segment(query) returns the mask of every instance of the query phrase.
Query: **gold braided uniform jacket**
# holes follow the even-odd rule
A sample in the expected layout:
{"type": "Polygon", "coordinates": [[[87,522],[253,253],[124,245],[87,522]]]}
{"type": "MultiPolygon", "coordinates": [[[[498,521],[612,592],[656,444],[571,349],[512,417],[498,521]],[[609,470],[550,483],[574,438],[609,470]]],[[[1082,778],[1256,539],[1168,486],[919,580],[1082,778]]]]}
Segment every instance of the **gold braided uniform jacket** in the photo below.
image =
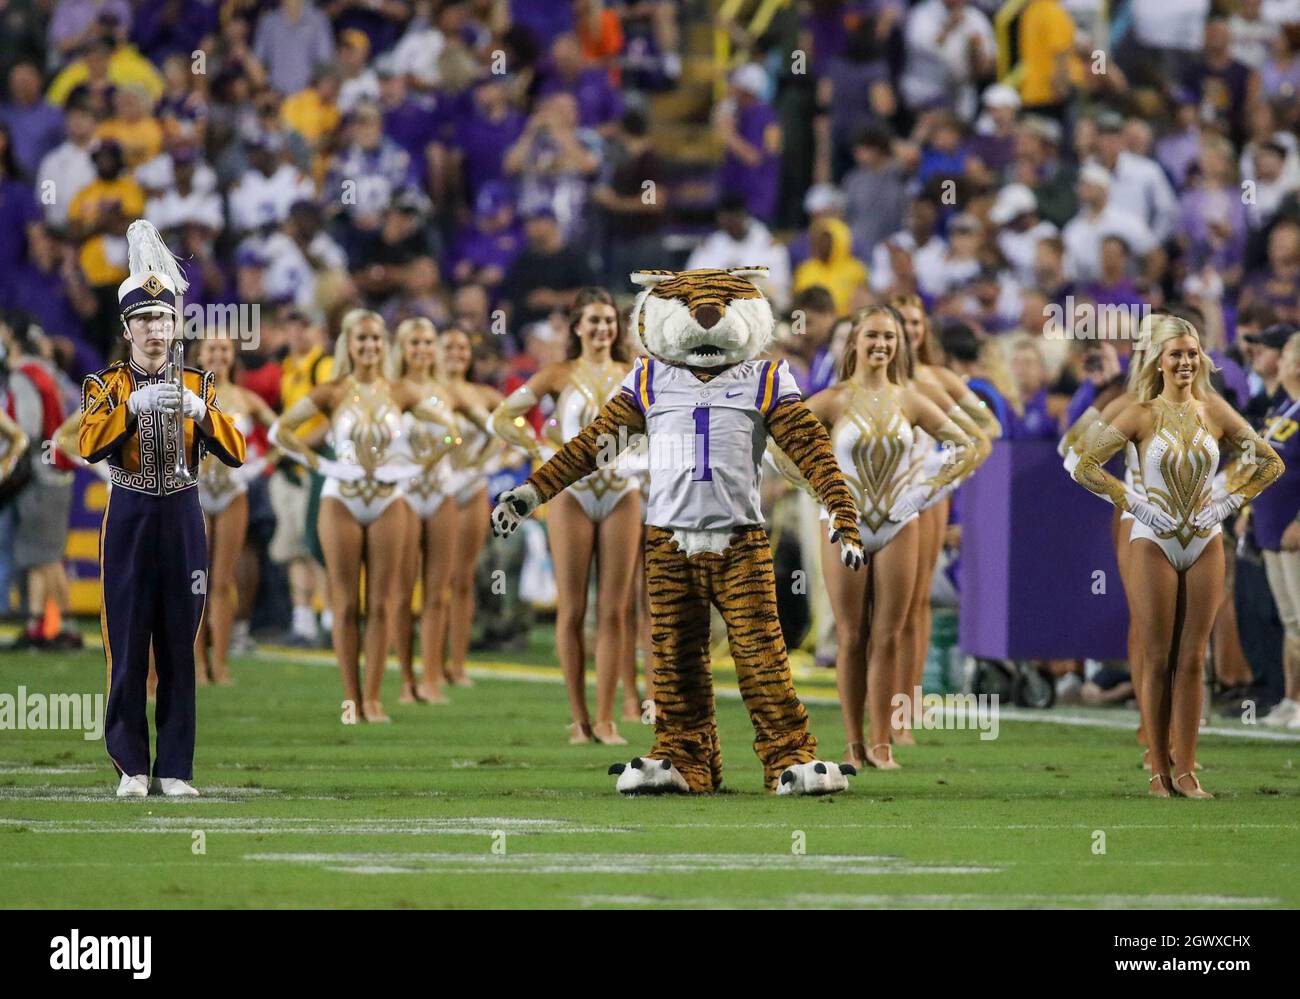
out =
{"type": "MultiPolygon", "coordinates": [[[[79,445],[81,457],[91,463],[107,459],[112,486],[154,495],[168,495],[194,486],[174,478],[175,450],[165,430],[164,413],[148,412],[132,415],[126,401],[137,387],[162,380],[161,372],[152,376],[132,362],[118,362],[98,373],[87,375],[83,382],[79,445]]],[[[216,397],[214,376],[197,368],[185,367],[183,374],[183,385],[204,400],[214,428],[211,436],[198,429],[192,419],[184,419],[184,434],[189,468],[193,474],[205,454],[211,453],[233,468],[244,464],[247,443],[231,417],[220,410],[216,397]]]]}

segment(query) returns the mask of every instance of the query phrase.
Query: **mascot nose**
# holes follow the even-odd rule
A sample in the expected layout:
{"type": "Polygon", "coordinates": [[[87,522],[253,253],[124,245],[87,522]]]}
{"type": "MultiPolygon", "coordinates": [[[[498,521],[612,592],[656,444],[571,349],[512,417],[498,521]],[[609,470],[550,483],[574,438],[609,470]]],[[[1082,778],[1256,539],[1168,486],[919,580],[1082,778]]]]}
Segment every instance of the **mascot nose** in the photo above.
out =
{"type": "Polygon", "coordinates": [[[710,305],[702,305],[692,314],[696,322],[704,329],[711,329],[721,319],[722,313],[717,307],[710,305]]]}

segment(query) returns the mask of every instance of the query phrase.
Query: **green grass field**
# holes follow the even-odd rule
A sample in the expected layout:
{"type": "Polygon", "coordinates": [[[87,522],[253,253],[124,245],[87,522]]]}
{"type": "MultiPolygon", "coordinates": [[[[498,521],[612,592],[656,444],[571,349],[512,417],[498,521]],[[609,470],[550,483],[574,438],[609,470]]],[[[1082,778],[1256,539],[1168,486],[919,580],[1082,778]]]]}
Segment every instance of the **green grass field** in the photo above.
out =
{"type": "MultiPolygon", "coordinates": [[[[1300,895],[1300,740],[1206,735],[1201,747],[1205,785],[1219,795],[1211,802],[1149,800],[1128,712],[1109,710],[1098,724],[1047,724],[1003,718],[998,740],[982,741],[971,731],[922,732],[919,746],[901,751],[902,772],[866,772],[835,798],[793,799],[764,795],[743,707],[732,697],[719,702],[729,790],[716,796],[622,799],[605,771],[621,750],[567,746],[564,691],[537,649],[512,668],[481,660],[475,688],[452,690],[453,705],[398,706],[395,674],[387,679],[391,726],[340,726],[338,676],[324,656],[270,655],[234,662],[235,687],[200,689],[197,780],[203,799],[118,801],[103,745],[68,731],[0,731],[0,904],[12,907],[1189,907],[1296,907],[1300,895]]],[[[0,654],[0,694],[103,690],[102,654],[90,650],[71,656],[0,654]]],[[[826,673],[801,683],[826,754],[838,759],[843,746],[826,673]]],[[[649,748],[648,729],[623,725],[632,744],[623,759],[649,748]]],[[[1100,716],[1070,709],[1087,723],[1100,716]]]]}

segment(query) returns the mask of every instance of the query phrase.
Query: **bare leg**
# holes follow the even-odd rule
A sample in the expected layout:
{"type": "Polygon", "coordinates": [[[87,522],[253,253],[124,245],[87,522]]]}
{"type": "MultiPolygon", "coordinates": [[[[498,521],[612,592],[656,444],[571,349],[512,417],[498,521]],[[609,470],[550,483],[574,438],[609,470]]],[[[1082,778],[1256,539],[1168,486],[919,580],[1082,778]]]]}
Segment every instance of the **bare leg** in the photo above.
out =
{"type": "Polygon", "coordinates": [[[1236,562],[1235,550],[1231,545],[1223,544],[1225,568],[1223,596],[1214,620],[1213,637],[1214,671],[1219,683],[1225,687],[1248,685],[1252,679],[1252,674],[1241,643],[1235,610],[1234,589],[1236,562]]]}
{"type": "MultiPolygon", "coordinates": [[[[627,659],[628,650],[634,648],[634,632],[629,631],[629,617],[634,614],[636,590],[635,579],[640,541],[641,508],[639,492],[628,492],[596,529],[598,540],[597,569],[598,579],[596,647],[597,709],[594,733],[599,741],[618,745],[627,744],[617,733],[613,715],[620,670],[627,659]]],[[[634,677],[631,690],[635,691],[634,677]]]]}
{"type": "Polygon", "coordinates": [[[359,671],[359,637],[360,569],[365,535],[362,527],[339,500],[327,496],[321,500],[318,521],[318,528],[326,564],[333,615],[333,647],[339,666],[346,700],[351,701],[358,713],[362,708],[359,671]]]}
{"type": "Polygon", "coordinates": [[[424,588],[421,621],[421,646],[422,668],[419,688],[421,697],[432,703],[445,703],[444,682],[444,665],[450,597],[450,577],[459,517],[457,505],[452,498],[446,498],[424,525],[424,588]]]}
{"type": "Polygon", "coordinates": [[[1185,608],[1172,681],[1171,737],[1173,774],[1176,790],[1188,796],[1201,797],[1194,771],[1203,697],[1203,673],[1206,649],[1223,596],[1224,580],[1224,560],[1222,536],[1212,539],[1195,563],[1183,573],[1185,608]]]}
{"type": "Polygon", "coordinates": [[[473,685],[465,671],[475,606],[474,585],[475,570],[490,527],[486,487],[461,508],[461,520],[457,534],[457,548],[452,570],[452,599],[449,623],[450,650],[449,677],[454,684],[462,686],[473,685]]]}
{"type": "MultiPolygon", "coordinates": [[[[949,515],[949,501],[945,500],[924,511],[918,516],[917,569],[910,603],[906,613],[901,639],[901,653],[906,664],[904,691],[910,699],[915,689],[923,685],[924,672],[931,637],[932,621],[931,586],[943,544],[943,539],[949,515]]],[[[906,721],[909,728],[912,720],[910,716],[906,721]]],[[[921,706],[912,704],[914,711],[921,706]]]]}
{"type": "Polygon", "coordinates": [[[1145,718],[1153,780],[1152,793],[1167,797],[1170,766],[1169,756],[1171,713],[1171,688],[1170,665],[1178,601],[1179,575],[1158,546],[1147,539],[1138,539],[1130,544],[1128,572],[1135,592],[1143,595],[1143,612],[1135,617],[1135,656],[1141,681],[1138,694],[1142,714],[1145,718]]]}
{"type": "Polygon", "coordinates": [[[1124,590],[1128,614],[1128,628],[1126,636],[1126,650],[1129,663],[1130,675],[1139,710],[1139,725],[1136,738],[1140,745],[1147,746],[1147,739],[1142,699],[1141,658],[1137,653],[1137,619],[1140,613],[1140,592],[1135,589],[1130,570],[1131,552],[1130,536],[1133,520],[1121,518],[1120,511],[1116,508],[1112,520],[1112,536],[1121,583],[1124,590]]]}
{"type": "Polygon", "coordinates": [[[404,536],[400,577],[393,607],[394,618],[393,625],[394,644],[401,675],[399,703],[412,703],[418,700],[413,665],[413,626],[412,599],[416,581],[419,575],[422,525],[417,515],[404,501],[398,501],[396,505],[402,508],[404,536]]]}
{"type": "Polygon", "coordinates": [[[902,643],[902,635],[918,571],[918,530],[915,522],[905,525],[887,545],[871,557],[872,591],[870,637],[868,653],[868,702],[873,748],[889,741],[897,741],[902,729],[901,725],[895,725],[893,705],[900,694],[905,698],[900,702],[913,708],[903,714],[911,716],[915,708],[912,690],[906,689],[909,676],[902,643]],[[877,728],[879,718],[886,727],[877,728]]]}
{"type": "Polygon", "coordinates": [[[244,546],[248,522],[248,502],[246,494],[234,499],[226,509],[212,519],[209,535],[211,539],[211,562],[207,614],[212,647],[212,679],[219,684],[230,684],[228,662],[229,644],[239,598],[236,581],[236,565],[244,546]]]}
{"type": "Polygon", "coordinates": [[[590,742],[591,729],[585,693],[585,655],[584,626],[587,603],[587,585],[597,529],[573,497],[562,493],[552,500],[548,512],[548,529],[557,589],[556,626],[556,644],[573,722],[572,742],[590,742]]]}
{"type": "Polygon", "coordinates": [[[409,540],[407,519],[409,513],[400,502],[393,502],[366,530],[366,552],[367,606],[365,640],[365,666],[363,716],[370,722],[389,720],[382,707],[382,686],[388,651],[390,647],[405,558],[404,547],[409,540]]]}
{"type": "Polygon", "coordinates": [[[867,667],[868,623],[867,619],[868,565],[855,572],[840,563],[838,545],[830,543],[824,534],[821,540],[822,572],[834,618],[837,642],[836,679],[847,746],[844,760],[855,765],[866,764],[866,744],[864,723],[867,695],[867,667]]]}

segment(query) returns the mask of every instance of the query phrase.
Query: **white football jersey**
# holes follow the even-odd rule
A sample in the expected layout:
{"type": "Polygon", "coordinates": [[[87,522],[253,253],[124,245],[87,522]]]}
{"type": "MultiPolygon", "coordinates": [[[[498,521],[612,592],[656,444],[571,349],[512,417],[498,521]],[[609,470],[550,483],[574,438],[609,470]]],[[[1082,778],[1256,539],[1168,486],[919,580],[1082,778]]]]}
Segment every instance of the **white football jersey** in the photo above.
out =
{"type": "Polygon", "coordinates": [[[642,357],[622,383],[620,391],[631,398],[645,415],[650,471],[646,523],[657,527],[702,530],[762,524],[759,489],[761,465],[767,439],[765,419],[781,400],[802,397],[786,361],[744,361],[704,383],[689,370],[642,357]]]}

